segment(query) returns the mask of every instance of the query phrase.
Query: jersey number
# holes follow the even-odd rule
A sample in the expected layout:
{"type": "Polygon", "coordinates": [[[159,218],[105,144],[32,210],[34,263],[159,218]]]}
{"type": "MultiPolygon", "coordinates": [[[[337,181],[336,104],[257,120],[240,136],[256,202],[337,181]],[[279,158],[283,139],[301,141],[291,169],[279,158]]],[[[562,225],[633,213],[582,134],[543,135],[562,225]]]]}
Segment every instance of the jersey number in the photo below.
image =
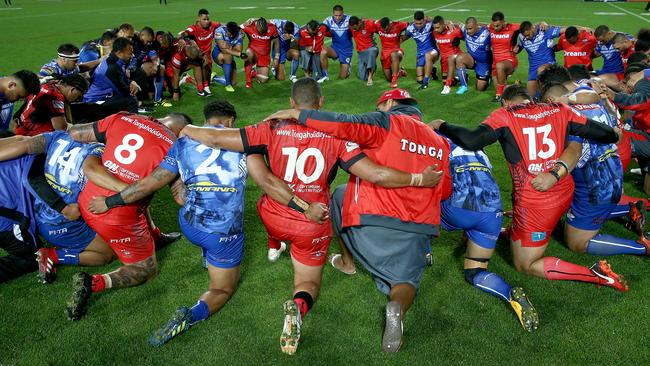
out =
{"type": "Polygon", "coordinates": [[[131,164],[136,160],[137,156],[137,152],[144,144],[144,140],[141,136],[137,134],[132,133],[124,136],[122,144],[117,147],[114,152],[114,156],[117,161],[122,164],[127,165],[131,164]]]}
{"type": "Polygon", "coordinates": [[[284,178],[286,182],[293,182],[294,173],[305,185],[311,183],[317,180],[321,175],[325,166],[325,160],[321,152],[316,148],[309,148],[305,150],[298,156],[298,148],[292,147],[284,147],[282,150],[282,154],[288,157],[284,178]],[[316,166],[312,174],[307,176],[305,173],[305,163],[309,157],[315,158],[316,166]]]}
{"type": "Polygon", "coordinates": [[[197,152],[201,153],[208,149],[212,150],[211,151],[209,157],[198,166],[195,173],[198,175],[216,174],[220,171],[220,167],[214,163],[220,155],[220,149],[211,148],[207,146],[203,145],[199,145],[195,148],[197,152]]]}
{"type": "Polygon", "coordinates": [[[57,147],[51,156],[48,161],[48,165],[54,167],[57,163],[63,168],[60,175],[65,175],[69,179],[73,178],[76,174],[75,168],[76,166],[75,161],[76,163],[77,156],[81,149],[80,147],[76,147],[64,153],[63,152],[68,146],[70,143],[69,141],[61,140],[57,140],[57,147]]]}
{"type": "Polygon", "coordinates": [[[533,127],[523,128],[523,134],[527,135],[528,139],[528,154],[529,160],[536,160],[538,157],[542,159],[547,159],[553,156],[556,151],[556,147],[555,142],[548,137],[552,128],[550,124],[545,125],[534,128],[533,127]],[[537,152],[537,135],[542,134],[542,141],[543,149],[537,152]]]}

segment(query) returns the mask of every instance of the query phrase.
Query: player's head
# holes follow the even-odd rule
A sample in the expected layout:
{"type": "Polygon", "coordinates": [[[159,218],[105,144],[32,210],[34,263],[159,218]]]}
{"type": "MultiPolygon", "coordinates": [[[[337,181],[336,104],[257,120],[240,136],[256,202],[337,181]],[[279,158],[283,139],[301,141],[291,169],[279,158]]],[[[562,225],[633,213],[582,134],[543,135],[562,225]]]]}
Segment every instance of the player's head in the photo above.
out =
{"type": "Polygon", "coordinates": [[[204,107],[203,112],[205,121],[205,125],[212,126],[222,125],[229,128],[234,126],[237,116],[236,108],[229,102],[225,100],[217,100],[206,104],[204,107]]]}
{"type": "Polygon", "coordinates": [[[157,34],[156,39],[162,49],[166,49],[172,46],[173,44],[174,38],[172,34],[168,32],[164,32],[161,34],[157,34]]]}
{"type": "Polygon", "coordinates": [[[118,37],[124,37],[130,39],[132,39],[135,33],[134,26],[128,23],[122,23],[118,28],[118,29],[117,33],[118,37]]]}
{"type": "Polygon", "coordinates": [[[417,102],[406,90],[402,89],[394,89],[384,92],[377,102],[377,111],[388,112],[393,108],[399,105],[408,105],[417,106],[417,102]]]}
{"type": "Polygon", "coordinates": [[[14,102],[24,98],[31,94],[32,95],[38,94],[40,90],[40,82],[36,74],[27,70],[20,70],[9,76],[0,78],[0,90],[10,102],[14,102]]]}
{"type": "Polygon", "coordinates": [[[476,18],[474,17],[468,17],[465,22],[465,30],[468,35],[472,36],[477,33],[480,29],[480,27],[476,18]]]}
{"type": "Polygon", "coordinates": [[[101,46],[108,47],[110,48],[117,37],[116,33],[112,31],[107,31],[102,34],[102,35],[99,41],[101,45],[101,46]]]}
{"type": "Polygon", "coordinates": [[[197,20],[198,24],[203,28],[205,29],[209,28],[211,22],[210,19],[209,13],[207,9],[202,8],[198,11],[197,20]]]}
{"type": "Polygon", "coordinates": [[[537,81],[540,83],[541,87],[548,84],[555,83],[566,83],[571,81],[571,77],[567,69],[562,66],[557,64],[553,64],[547,68],[538,75],[537,81]]]}
{"type": "Polygon", "coordinates": [[[613,35],[610,34],[610,30],[608,26],[606,25],[599,25],[594,31],[594,35],[599,43],[606,43],[610,41],[613,36],[613,35]]]}
{"type": "Polygon", "coordinates": [[[292,86],[290,102],[292,108],[305,109],[319,109],[322,107],[324,99],[323,98],[320,86],[314,79],[305,77],[297,80],[292,86]]]}
{"type": "Polygon", "coordinates": [[[433,27],[435,32],[440,34],[444,33],[446,26],[444,18],[438,15],[433,18],[432,24],[433,22],[433,27]]]}
{"type": "Polygon", "coordinates": [[[186,126],[192,124],[192,120],[190,116],[184,113],[178,112],[173,112],[158,120],[160,122],[168,128],[177,136],[178,136],[181,130],[186,126]]]}
{"type": "Polygon", "coordinates": [[[379,22],[380,28],[384,31],[388,32],[391,23],[390,18],[386,17],[384,17],[379,20],[379,22]]]}
{"type": "Polygon", "coordinates": [[[231,21],[226,24],[226,30],[229,35],[234,38],[238,37],[238,36],[240,32],[240,28],[238,24],[235,22],[231,21]]]}
{"type": "Polygon", "coordinates": [[[58,82],[58,87],[61,92],[65,98],[69,102],[73,102],[78,100],[85,94],[88,89],[89,84],[87,80],[82,76],[78,74],[73,74],[62,77],[58,82]]]}
{"type": "Polygon", "coordinates": [[[267,21],[264,17],[260,17],[255,21],[257,32],[263,35],[265,35],[268,31],[268,25],[267,21]]]}
{"type": "Polygon", "coordinates": [[[146,26],[140,31],[138,36],[141,42],[145,45],[149,45],[153,42],[155,38],[153,37],[155,36],[154,31],[151,27],[146,26]]]}
{"type": "Polygon", "coordinates": [[[333,7],[333,11],[332,16],[336,22],[340,22],[342,19],[344,15],[344,10],[342,6],[340,5],[336,5],[333,7]]]}
{"type": "Polygon", "coordinates": [[[529,102],[533,99],[529,95],[525,86],[517,85],[511,85],[506,87],[501,97],[501,102],[502,106],[506,107],[514,105],[529,102]]]}
{"type": "Polygon", "coordinates": [[[112,48],[112,53],[121,60],[125,62],[129,62],[133,55],[133,44],[131,40],[123,37],[118,37],[114,42],[112,48]]]}
{"type": "Polygon", "coordinates": [[[425,16],[423,11],[419,10],[417,11],[415,11],[413,19],[414,19],[414,23],[415,27],[419,29],[423,27],[425,23],[425,16]]]}
{"type": "Polygon", "coordinates": [[[306,25],[306,29],[309,34],[314,35],[317,33],[320,27],[320,23],[319,22],[315,20],[310,20],[306,25]]]}
{"type": "Polygon", "coordinates": [[[536,29],[530,21],[524,21],[520,23],[520,29],[519,27],[520,32],[524,38],[528,39],[532,39],[535,35],[536,29]]]}
{"type": "Polygon", "coordinates": [[[636,52],[649,53],[650,51],[650,41],[649,41],[642,39],[637,39],[637,40],[634,45],[634,48],[636,52]]]}
{"type": "Polygon", "coordinates": [[[497,11],[492,14],[491,21],[491,25],[494,31],[498,33],[499,32],[504,28],[506,24],[504,15],[501,11],[497,11]]]}
{"type": "Polygon", "coordinates": [[[574,26],[570,26],[566,28],[565,33],[565,37],[567,41],[571,44],[575,44],[578,40],[579,36],[579,32],[577,28],[574,26]]]}
{"type": "Polygon", "coordinates": [[[57,56],[58,54],[57,63],[65,70],[73,70],[77,67],[77,63],[79,59],[79,48],[72,44],[68,43],[59,46],[57,50],[57,56]]]}
{"type": "Polygon", "coordinates": [[[622,33],[616,33],[613,37],[612,39],[613,45],[616,50],[620,52],[625,52],[632,46],[632,42],[628,39],[626,35],[622,33]]]}
{"type": "Polygon", "coordinates": [[[358,31],[360,28],[362,23],[358,17],[356,16],[351,16],[349,19],[349,25],[352,30],[358,31]]]}
{"type": "Polygon", "coordinates": [[[186,56],[191,60],[197,60],[202,58],[202,53],[200,49],[197,44],[193,41],[186,45],[184,49],[185,51],[186,56]]]}
{"type": "Polygon", "coordinates": [[[542,100],[549,103],[558,102],[562,102],[562,97],[568,94],[569,90],[561,83],[557,83],[553,82],[544,86],[542,90],[542,100]]]}
{"type": "Polygon", "coordinates": [[[572,81],[577,82],[583,80],[587,80],[591,78],[591,76],[588,69],[587,69],[585,65],[580,64],[577,64],[570,66],[567,70],[569,73],[572,81]]]}
{"type": "Polygon", "coordinates": [[[629,64],[625,72],[624,77],[624,81],[628,88],[633,89],[638,81],[643,79],[644,73],[646,66],[645,64],[638,63],[636,64],[629,64]]]}
{"type": "MultiPolygon", "coordinates": [[[[638,51],[631,54],[628,59],[628,64],[643,64],[648,65],[648,63],[649,59],[647,54],[643,52],[638,51]]],[[[636,50],[636,46],[635,44],[635,48],[636,50]]],[[[638,45],[638,40],[637,43],[638,45]]]]}

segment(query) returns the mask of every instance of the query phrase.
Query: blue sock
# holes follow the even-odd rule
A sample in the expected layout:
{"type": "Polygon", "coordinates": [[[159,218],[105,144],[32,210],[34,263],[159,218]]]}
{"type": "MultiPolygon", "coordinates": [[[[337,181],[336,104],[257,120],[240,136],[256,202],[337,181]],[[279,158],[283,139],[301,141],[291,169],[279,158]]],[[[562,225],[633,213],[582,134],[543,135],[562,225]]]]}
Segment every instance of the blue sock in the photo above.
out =
{"type": "Polygon", "coordinates": [[[424,77],[422,81],[423,86],[424,85],[428,85],[429,83],[429,77],[424,77]]]}
{"type": "Polygon", "coordinates": [[[461,85],[467,87],[467,70],[464,68],[457,68],[456,71],[457,75],[460,80],[461,85]]]}
{"type": "Polygon", "coordinates": [[[163,84],[164,78],[161,76],[157,76],[154,80],[154,102],[158,102],[162,101],[163,97],[163,84]]]}
{"type": "Polygon", "coordinates": [[[496,274],[488,271],[482,271],[474,276],[472,281],[474,286],[475,287],[494,296],[501,298],[505,301],[510,302],[510,293],[511,287],[506,281],[496,274]]]}
{"type": "Polygon", "coordinates": [[[295,76],[298,68],[299,66],[299,61],[297,60],[292,60],[291,63],[291,74],[289,75],[295,76]]]}
{"type": "Polygon", "coordinates": [[[643,255],[647,254],[645,246],[633,240],[621,238],[606,234],[598,234],[588,242],[587,249],[588,254],[604,256],[607,255],[618,255],[622,254],[643,255]]]}
{"type": "Polygon", "coordinates": [[[627,204],[623,205],[617,205],[615,209],[609,214],[608,219],[616,218],[625,217],[628,215],[630,208],[631,207],[627,204]]]}
{"type": "Polygon", "coordinates": [[[324,70],[324,68],[321,72],[322,77],[328,77],[328,70],[324,70]]]}
{"type": "Polygon", "coordinates": [[[190,325],[193,325],[200,321],[207,319],[209,316],[209,309],[207,304],[203,300],[199,300],[191,309],[192,315],[190,323],[190,325]]]}
{"type": "Polygon", "coordinates": [[[226,81],[225,77],[221,76],[215,76],[212,80],[217,83],[225,86],[228,85],[226,81]]]}
{"type": "Polygon", "coordinates": [[[69,250],[65,249],[56,249],[56,253],[59,260],[59,264],[66,265],[79,265],[79,255],[78,253],[70,252],[69,250]]]}
{"type": "Polygon", "coordinates": [[[231,85],[232,63],[224,63],[223,65],[224,77],[226,85],[226,86],[231,85]]]}

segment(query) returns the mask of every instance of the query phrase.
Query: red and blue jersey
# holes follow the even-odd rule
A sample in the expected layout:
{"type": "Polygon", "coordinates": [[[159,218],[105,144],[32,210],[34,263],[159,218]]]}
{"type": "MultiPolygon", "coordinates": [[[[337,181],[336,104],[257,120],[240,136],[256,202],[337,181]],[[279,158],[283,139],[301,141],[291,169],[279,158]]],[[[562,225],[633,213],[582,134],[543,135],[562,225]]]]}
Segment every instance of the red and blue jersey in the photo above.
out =
{"type": "Polygon", "coordinates": [[[421,28],[416,27],[415,23],[409,24],[405,32],[406,36],[411,38],[415,41],[418,56],[426,53],[432,50],[437,48],[432,33],[433,23],[429,22],[425,22],[421,28]]]}
{"type": "MultiPolygon", "coordinates": [[[[598,71],[598,74],[614,73],[615,74],[624,72],[624,66],[622,56],[618,50],[614,46],[612,41],[604,43],[598,42],[596,46],[595,51],[603,57],[603,65],[602,69],[598,71]]],[[[630,35],[626,35],[630,39],[634,39],[630,35]]]]}
{"type": "Polygon", "coordinates": [[[536,69],[545,64],[555,64],[554,43],[553,39],[560,37],[561,33],[560,27],[554,26],[549,26],[547,30],[543,32],[538,26],[535,34],[532,39],[525,38],[522,33],[519,36],[519,44],[528,52],[529,67],[536,69]]]}

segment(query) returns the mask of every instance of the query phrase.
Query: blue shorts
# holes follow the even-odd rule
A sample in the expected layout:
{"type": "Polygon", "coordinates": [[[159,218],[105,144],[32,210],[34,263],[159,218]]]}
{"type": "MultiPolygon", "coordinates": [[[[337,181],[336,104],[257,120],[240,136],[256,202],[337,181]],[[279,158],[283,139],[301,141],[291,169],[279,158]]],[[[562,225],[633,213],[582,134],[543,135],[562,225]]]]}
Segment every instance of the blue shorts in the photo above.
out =
{"type": "Polygon", "coordinates": [[[528,76],[528,81],[532,81],[537,79],[538,75],[538,70],[541,66],[549,64],[549,65],[556,64],[555,60],[552,62],[548,62],[540,64],[532,65],[534,64],[529,65],[528,76]]]}
{"type": "Polygon", "coordinates": [[[475,72],[476,78],[479,80],[485,81],[489,81],[491,76],[492,67],[492,63],[483,63],[475,62],[473,68],[475,72]]]}
{"type": "Polygon", "coordinates": [[[93,241],[97,234],[82,220],[78,220],[76,221],[71,221],[58,225],[54,225],[38,221],[37,222],[38,231],[44,240],[58,248],[66,249],[71,252],[80,253],[93,241]]]}
{"type": "Polygon", "coordinates": [[[421,53],[417,53],[416,58],[416,67],[424,67],[426,61],[425,58],[426,54],[432,52],[430,51],[434,51],[438,52],[439,51],[435,48],[432,48],[421,53]]]}
{"type": "Polygon", "coordinates": [[[179,214],[179,223],[183,234],[191,243],[200,247],[203,249],[208,263],[216,267],[225,269],[232,268],[239,266],[243,258],[244,250],[244,233],[231,235],[216,233],[210,233],[202,231],[192,226],[179,214]]]}
{"type": "MultiPolygon", "coordinates": [[[[287,52],[291,49],[290,44],[286,46],[284,46],[280,45],[280,52],[279,63],[281,64],[285,64],[287,59],[287,52]]],[[[271,58],[274,59],[275,57],[275,49],[271,49],[271,58]]]]}
{"type": "Polygon", "coordinates": [[[350,48],[346,50],[335,47],[332,43],[331,47],[336,53],[338,57],[338,59],[341,64],[345,64],[349,65],[351,62],[353,53],[353,49],[351,48],[350,48]]]}
{"type": "Polygon", "coordinates": [[[615,203],[611,203],[595,205],[575,199],[575,196],[566,215],[566,222],[573,227],[584,230],[596,230],[600,229],[609,216],[612,211],[616,209],[618,205],[615,203]]]}
{"type": "MultiPolygon", "coordinates": [[[[219,64],[218,61],[218,56],[221,52],[220,50],[216,45],[211,53],[213,62],[220,66],[221,67],[223,67],[223,64],[219,64]]],[[[233,68],[236,68],[236,60],[233,56],[232,64],[231,62],[233,68]]]]}
{"type": "Polygon", "coordinates": [[[483,248],[490,249],[494,249],[501,230],[503,218],[502,212],[478,212],[455,207],[443,202],[441,209],[441,224],[444,230],[449,231],[464,230],[469,239],[483,248]]]}

